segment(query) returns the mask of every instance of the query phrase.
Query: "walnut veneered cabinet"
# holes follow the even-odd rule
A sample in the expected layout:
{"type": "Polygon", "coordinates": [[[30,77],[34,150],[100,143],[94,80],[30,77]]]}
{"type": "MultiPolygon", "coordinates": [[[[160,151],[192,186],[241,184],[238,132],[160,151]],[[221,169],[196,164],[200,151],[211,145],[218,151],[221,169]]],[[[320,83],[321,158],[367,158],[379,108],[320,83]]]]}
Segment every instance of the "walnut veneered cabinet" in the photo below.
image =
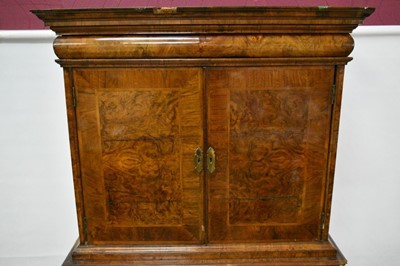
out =
{"type": "Polygon", "coordinates": [[[64,265],[343,265],[347,262],[328,235],[344,67],[354,46],[350,33],[374,10],[370,8],[304,8],[249,7],[245,8],[152,8],[130,9],[49,10],[33,11],[59,35],[54,42],[54,50],[64,71],[73,172],[79,227],[79,239],[64,265]]]}

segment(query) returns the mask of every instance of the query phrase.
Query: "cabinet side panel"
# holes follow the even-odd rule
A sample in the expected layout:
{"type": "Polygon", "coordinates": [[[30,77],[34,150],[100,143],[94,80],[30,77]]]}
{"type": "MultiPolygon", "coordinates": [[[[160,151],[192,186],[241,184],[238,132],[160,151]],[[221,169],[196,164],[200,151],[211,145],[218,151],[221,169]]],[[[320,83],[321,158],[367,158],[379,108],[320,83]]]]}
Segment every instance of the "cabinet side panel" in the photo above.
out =
{"type": "Polygon", "coordinates": [[[82,188],[82,183],[80,171],[78,141],[76,123],[76,116],[74,104],[75,100],[73,94],[73,85],[72,68],[64,68],[64,77],[65,89],[67,112],[68,124],[71,158],[73,177],[76,207],[77,211],[77,215],[79,231],[79,235],[80,243],[82,244],[86,241],[84,231],[84,225],[83,221],[84,213],[83,199],[82,188]]]}
{"type": "Polygon", "coordinates": [[[209,70],[207,83],[208,95],[209,128],[208,133],[209,144],[215,148],[217,171],[209,175],[209,227],[211,241],[217,241],[315,240],[320,238],[320,225],[326,179],[331,111],[331,90],[333,82],[333,67],[262,67],[258,68],[230,68],[209,70]]]}
{"type": "Polygon", "coordinates": [[[331,208],[333,192],[334,179],[336,160],[337,149],[339,128],[340,116],[341,105],[343,88],[343,83],[345,67],[344,65],[337,65],[336,68],[335,79],[336,88],[333,100],[334,100],[332,119],[331,127],[330,140],[329,152],[328,173],[326,192],[325,207],[324,214],[325,212],[324,224],[322,228],[322,232],[321,236],[322,240],[327,240],[329,237],[329,229],[331,208]]]}

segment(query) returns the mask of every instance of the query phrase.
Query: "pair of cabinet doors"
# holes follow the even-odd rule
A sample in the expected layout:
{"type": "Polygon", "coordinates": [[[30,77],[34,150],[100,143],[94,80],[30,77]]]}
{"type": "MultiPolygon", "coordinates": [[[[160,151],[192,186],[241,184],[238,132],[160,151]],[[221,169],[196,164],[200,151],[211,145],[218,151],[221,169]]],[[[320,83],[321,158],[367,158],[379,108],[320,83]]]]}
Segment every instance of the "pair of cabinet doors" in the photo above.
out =
{"type": "Polygon", "coordinates": [[[75,112],[78,141],[80,178],[82,186],[83,211],[87,244],[194,244],[315,240],[321,238],[321,213],[323,213],[328,161],[332,107],[331,101],[335,70],[334,66],[267,66],[262,67],[181,67],[135,68],[76,68],[72,70],[72,84],[76,101],[75,112]],[[215,170],[211,173],[208,169],[207,151],[210,146],[215,150],[215,170]]]}

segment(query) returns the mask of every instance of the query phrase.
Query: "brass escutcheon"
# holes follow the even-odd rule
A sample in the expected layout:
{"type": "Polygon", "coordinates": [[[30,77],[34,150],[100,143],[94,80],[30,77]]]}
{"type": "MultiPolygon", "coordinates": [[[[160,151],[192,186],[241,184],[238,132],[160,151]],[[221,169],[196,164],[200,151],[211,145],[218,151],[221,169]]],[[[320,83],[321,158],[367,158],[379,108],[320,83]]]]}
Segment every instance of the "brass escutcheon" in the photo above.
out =
{"type": "Polygon", "coordinates": [[[216,168],[215,155],[215,150],[211,147],[209,147],[207,151],[207,168],[210,174],[214,172],[216,168]]]}
{"type": "Polygon", "coordinates": [[[194,153],[194,168],[197,173],[200,173],[202,171],[203,165],[203,152],[201,148],[197,147],[194,153]]]}

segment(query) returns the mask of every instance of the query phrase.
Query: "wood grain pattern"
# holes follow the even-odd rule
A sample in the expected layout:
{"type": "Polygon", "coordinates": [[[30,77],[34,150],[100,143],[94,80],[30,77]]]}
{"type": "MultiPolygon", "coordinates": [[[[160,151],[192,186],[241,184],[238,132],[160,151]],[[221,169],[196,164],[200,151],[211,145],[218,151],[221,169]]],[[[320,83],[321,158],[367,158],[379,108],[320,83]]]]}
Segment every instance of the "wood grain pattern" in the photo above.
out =
{"type": "Polygon", "coordinates": [[[197,146],[202,147],[201,80],[198,69],[147,69],[102,70],[89,69],[74,71],[75,86],[77,101],[77,116],[80,139],[80,153],[87,222],[89,230],[88,240],[89,244],[114,242],[125,243],[156,241],[182,241],[195,242],[201,241],[202,209],[202,186],[201,177],[194,172],[192,161],[188,160],[197,146]],[[180,78],[184,72],[187,78],[180,78]]]}
{"type": "Polygon", "coordinates": [[[351,61],[352,57],[315,57],[281,58],[250,58],[236,58],[175,58],[127,59],[70,59],[56,60],[57,63],[64,67],[97,67],[109,68],[132,67],[142,67],[144,68],[151,67],[219,67],[223,66],[228,67],[244,67],[267,66],[323,66],[344,65],[351,61]]]}
{"type": "Polygon", "coordinates": [[[111,224],[115,223],[119,225],[134,225],[181,224],[181,218],[183,213],[181,199],[180,168],[176,162],[180,160],[179,122],[177,121],[179,98],[179,90],[174,89],[165,92],[158,90],[153,91],[145,90],[121,90],[109,92],[105,90],[98,90],[99,111],[103,144],[103,155],[105,184],[108,196],[108,218],[111,224]]]}
{"type": "Polygon", "coordinates": [[[77,128],[76,114],[74,106],[73,87],[73,83],[72,68],[64,68],[64,75],[65,91],[67,111],[68,127],[69,138],[71,157],[71,162],[72,166],[75,201],[77,213],[78,225],[80,239],[80,244],[84,244],[86,240],[85,235],[85,230],[83,221],[85,216],[85,211],[83,203],[83,197],[82,178],[80,170],[79,153],[79,144],[77,128]]]}
{"type": "Polygon", "coordinates": [[[229,217],[230,224],[252,223],[295,222],[299,213],[302,199],[298,196],[303,192],[304,159],[305,155],[304,142],[308,117],[308,96],[303,93],[290,90],[281,92],[260,90],[230,92],[230,148],[229,152],[231,165],[229,217]]]}
{"type": "Polygon", "coordinates": [[[146,136],[149,138],[165,138],[179,134],[178,113],[180,93],[179,89],[159,90],[150,91],[148,90],[131,90],[127,89],[115,91],[98,90],[100,121],[102,128],[102,137],[106,140],[115,140],[134,139],[146,136]],[[154,119],[147,119],[150,114],[154,119]]]}
{"type": "Polygon", "coordinates": [[[218,171],[209,177],[209,233],[212,242],[229,241],[305,240],[320,239],[319,230],[323,200],[322,188],[326,179],[326,163],[329,138],[331,107],[330,103],[331,89],[335,70],[331,67],[305,68],[293,67],[267,68],[240,69],[230,68],[208,69],[207,85],[209,101],[208,110],[209,142],[217,151],[218,171]]]}
{"type": "Polygon", "coordinates": [[[102,247],[78,246],[74,251],[74,260],[71,255],[62,265],[67,266],[96,265],[189,265],[233,265],[237,266],[242,265],[285,266],[302,266],[306,265],[333,266],[345,265],[346,261],[333,242],[330,239],[329,242],[316,242],[312,243],[308,242],[264,244],[260,243],[254,244],[240,244],[230,245],[226,244],[214,245],[190,246],[134,247],[125,246],[115,247],[102,247]]]}
{"type": "Polygon", "coordinates": [[[181,58],[252,57],[256,58],[263,57],[340,57],[348,56],[353,49],[354,41],[349,34],[314,34],[297,35],[293,34],[277,34],[215,35],[208,36],[200,35],[150,36],[146,37],[134,35],[114,36],[107,37],[103,36],[98,37],[88,36],[59,36],[54,43],[54,50],[59,59],[73,59],[82,58],[93,59],[144,58],[181,58]]]}

